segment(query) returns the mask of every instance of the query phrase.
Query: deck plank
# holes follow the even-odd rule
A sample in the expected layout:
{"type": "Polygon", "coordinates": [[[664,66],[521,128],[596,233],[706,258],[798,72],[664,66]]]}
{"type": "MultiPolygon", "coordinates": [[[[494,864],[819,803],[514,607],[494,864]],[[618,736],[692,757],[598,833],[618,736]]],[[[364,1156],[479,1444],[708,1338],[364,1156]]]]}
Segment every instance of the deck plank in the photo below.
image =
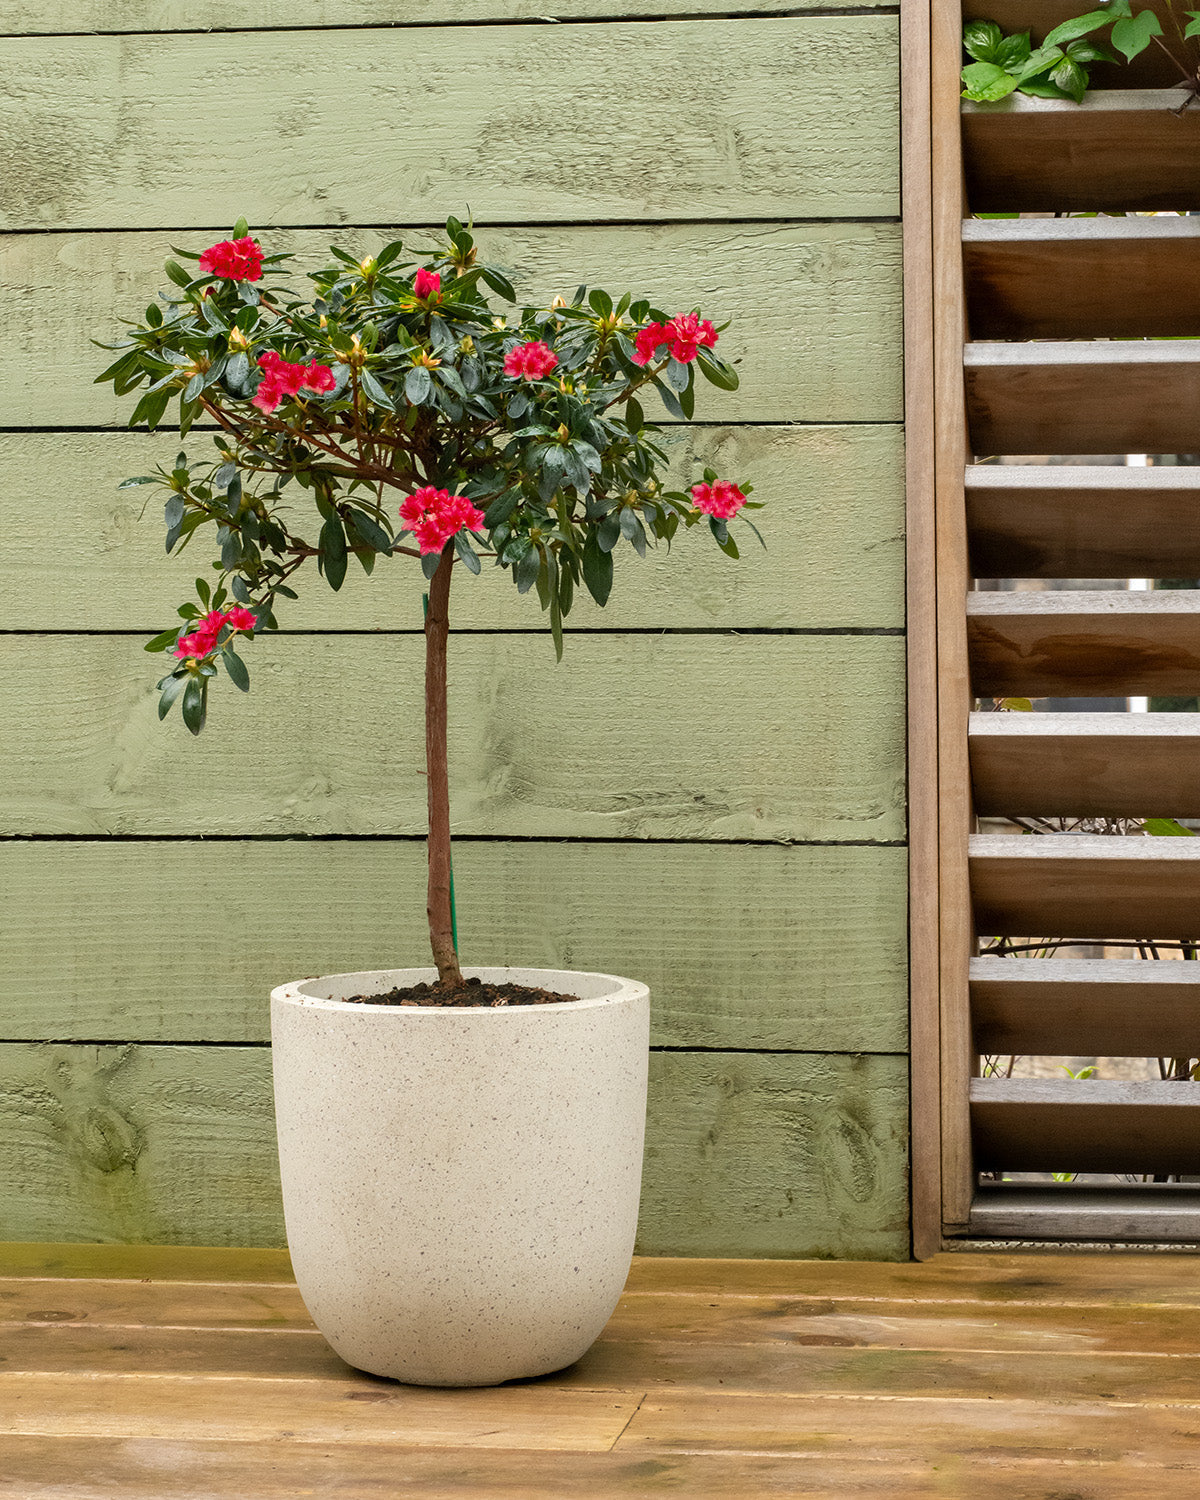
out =
{"type": "Polygon", "coordinates": [[[810,1494],[927,1500],[970,1492],[974,1500],[1140,1500],[1151,1484],[1166,1494],[1186,1493],[1200,1426],[1200,1295],[1188,1263],[1173,1255],[940,1255],[925,1263],[638,1260],[616,1316],[589,1355],[559,1375],[490,1390],[421,1390],[363,1375],[340,1362],[308,1322],[282,1252],[62,1245],[0,1247],[0,1498],[21,1500],[294,1500],[303,1495],[454,1500],[486,1494],[490,1500],[606,1500],[661,1491],[706,1500],[810,1494]]]}

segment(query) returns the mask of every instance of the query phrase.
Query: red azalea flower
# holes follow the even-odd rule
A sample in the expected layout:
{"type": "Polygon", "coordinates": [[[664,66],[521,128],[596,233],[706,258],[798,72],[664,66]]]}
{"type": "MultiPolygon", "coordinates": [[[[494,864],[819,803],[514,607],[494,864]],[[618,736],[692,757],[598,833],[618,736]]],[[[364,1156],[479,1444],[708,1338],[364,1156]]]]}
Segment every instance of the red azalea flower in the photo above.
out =
{"type": "Polygon", "coordinates": [[[678,315],[669,322],[664,331],[671,339],[671,354],[678,362],[691,363],[697,356],[698,347],[702,346],[711,348],[716,344],[718,336],[711,322],[707,320],[701,321],[696,314],[678,315]]]}
{"type": "Polygon", "coordinates": [[[202,273],[213,275],[234,281],[256,281],[261,279],[263,254],[258,242],[248,235],[233,241],[221,241],[205,250],[199,258],[199,268],[202,273]]]}
{"type": "Polygon", "coordinates": [[[545,378],[559,363],[557,356],[544,341],[531,341],[513,348],[505,356],[504,373],[511,378],[523,378],[530,381],[545,378]]]}
{"type": "Polygon", "coordinates": [[[336,384],[330,367],[321,365],[314,360],[308,364],[287,362],[276,351],[266,350],[256,361],[265,374],[251,402],[266,414],[275,411],[285,397],[298,395],[305,388],[318,392],[332,390],[336,384]]]}
{"type": "Polygon", "coordinates": [[[732,519],[746,502],[746,498],[737,485],[728,481],[716,481],[712,485],[700,484],[692,487],[691,494],[698,510],[715,518],[725,520],[732,519]]]}
{"type": "Polygon", "coordinates": [[[422,300],[429,300],[440,292],[441,278],[439,273],[429,271],[422,267],[416,272],[413,289],[416,297],[422,300]]]}
{"type": "Polygon", "coordinates": [[[660,345],[668,340],[669,335],[665,326],[657,322],[653,322],[637,332],[635,339],[636,350],[631,360],[635,365],[644,366],[653,358],[660,345]]]}
{"type": "Polygon", "coordinates": [[[429,485],[421,488],[403,502],[400,508],[400,516],[408,530],[417,541],[422,555],[441,551],[449,539],[462,529],[477,530],[484,525],[484,516],[467,497],[449,495],[449,491],[429,485]]]}
{"type": "Polygon", "coordinates": [[[237,631],[254,631],[257,627],[257,619],[253,612],[243,606],[235,606],[226,613],[225,621],[237,631]]]}

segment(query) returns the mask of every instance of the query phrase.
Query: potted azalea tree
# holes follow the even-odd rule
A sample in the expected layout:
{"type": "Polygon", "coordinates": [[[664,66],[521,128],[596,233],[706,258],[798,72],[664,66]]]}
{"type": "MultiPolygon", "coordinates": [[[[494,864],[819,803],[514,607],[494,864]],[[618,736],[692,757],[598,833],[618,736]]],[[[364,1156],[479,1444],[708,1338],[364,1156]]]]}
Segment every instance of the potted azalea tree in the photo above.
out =
{"type": "Polygon", "coordinates": [[[644,301],[580,287],[572,299],[498,314],[488,296],[516,303],[502,272],[478,261],[471,229],[450,218],[444,241],[413,258],[398,239],[364,259],[332,246],[333,261],[294,283],[290,255],[267,252],[240,221],[231,239],[165,262],[172,289],[128,327],[102,380],[137,398],[129,424],[156,428],[176,402],[181,436],[202,422],[216,449],[125,482],[165,486],[166,551],[180,552],[203,530],[220,556],[175,625],[146,646],[175,660],[158,685],[160,718],[177,706],[189,731],[200,733],[217,682],[249,690],[245,648],[268,630],[309,562],[338,591],[349,568],[398,559],[424,575],[429,927],[434,967],[332,975],[282,985],[272,993],[273,1060],[285,1214],[297,1281],[318,1326],[350,1364],[419,1384],[487,1384],[557,1369],[579,1357],[607,1321],[624,1282],[636,1227],[645,1109],[649,993],[643,984],[599,973],[461,968],[454,927],[447,744],[447,643],[452,579],[500,568],[522,594],[536,591],[561,658],[564,622],[580,589],[606,604],[616,561],[701,524],[727,556],[739,556],[729,523],[746,524],[751,487],[710,471],[686,493],[666,484],[666,457],[642,403],[652,396],[678,421],[693,417],[697,373],[722,390],[737,388],[736,372],[716,351],[720,330],[697,309],[669,315],[644,301]]]}

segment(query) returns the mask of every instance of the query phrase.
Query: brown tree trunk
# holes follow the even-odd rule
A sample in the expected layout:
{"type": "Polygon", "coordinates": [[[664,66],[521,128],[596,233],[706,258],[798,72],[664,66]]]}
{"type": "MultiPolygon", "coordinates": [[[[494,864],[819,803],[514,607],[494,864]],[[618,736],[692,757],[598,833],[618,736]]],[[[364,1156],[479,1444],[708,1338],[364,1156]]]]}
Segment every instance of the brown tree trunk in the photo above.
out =
{"type": "Polygon", "coordinates": [[[448,601],[454,556],[452,544],[444,550],[430,585],[428,609],[425,622],[426,651],[425,716],[428,799],[428,883],[427,910],[432,950],[441,982],[463,982],[453,935],[451,880],[451,845],[447,733],[447,671],[448,601]]]}

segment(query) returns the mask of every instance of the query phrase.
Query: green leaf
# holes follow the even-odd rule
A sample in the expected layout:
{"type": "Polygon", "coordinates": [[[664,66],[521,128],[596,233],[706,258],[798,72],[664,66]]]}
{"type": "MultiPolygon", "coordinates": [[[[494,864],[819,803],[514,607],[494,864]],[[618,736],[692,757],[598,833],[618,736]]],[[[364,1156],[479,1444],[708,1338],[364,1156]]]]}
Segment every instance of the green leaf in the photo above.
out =
{"type": "Polygon", "coordinates": [[[996,61],[996,54],[1003,40],[1003,33],[999,25],[990,20],[977,20],[967,24],[963,31],[963,47],[971,57],[978,61],[988,63],[996,61]]]}
{"type": "Polygon", "coordinates": [[[415,406],[425,404],[431,396],[433,387],[429,369],[423,366],[415,366],[407,373],[405,381],[405,394],[408,401],[415,406]]]}
{"type": "Polygon", "coordinates": [[[1065,56],[1060,48],[1050,45],[1043,45],[1031,54],[1024,64],[1018,69],[1015,75],[1018,85],[1047,71],[1058,63],[1065,56]]]}
{"type": "Polygon", "coordinates": [[[739,385],[739,377],[733,368],[704,348],[698,351],[697,362],[702,373],[711,384],[727,391],[735,391],[739,385]]]}
{"type": "Polygon", "coordinates": [[[1129,62],[1147,48],[1152,37],[1162,35],[1162,28],[1157,16],[1153,11],[1143,10],[1130,18],[1118,20],[1112,27],[1111,36],[1112,44],[1129,62]]]}
{"type": "Polygon", "coordinates": [[[249,673],[245,664],[230,646],[226,646],[223,651],[221,659],[231,680],[237,688],[245,692],[249,692],[250,684],[249,673]]]}
{"type": "Polygon", "coordinates": [[[181,287],[186,287],[192,279],[188,273],[175,261],[169,258],[164,262],[164,271],[172,282],[181,287]]]}
{"type": "Polygon", "coordinates": [[[204,725],[206,717],[207,682],[197,676],[189,674],[182,696],[182,715],[186,726],[193,735],[199,735],[204,725]]]}
{"type": "Polygon", "coordinates": [[[360,511],[352,509],[348,512],[347,519],[352,529],[362,541],[379,552],[390,552],[392,540],[384,529],[372,518],[360,511]]]}
{"type": "Polygon", "coordinates": [[[1188,828],[1173,819],[1165,818],[1151,818],[1144,821],[1144,829],[1147,834],[1153,836],[1195,836],[1194,830],[1188,828]]]}
{"type": "Polygon", "coordinates": [[[643,409],[639,402],[634,397],[630,396],[625,403],[625,419],[630,431],[635,433],[641,430],[645,423],[645,418],[643,409]]]}
{"type": "Polygon", "coordinates": [[[1044,79],[1034,79],[1021,83],[1019,87],[1021,92],[1032,96],[1053,99],[1070,99],[1068,95],[1054,83],[1044,79]]]}
{"type": "Polygon", "coordinates": [[[251,368],[247,354],[243,351],[236,351],[230,357],[225,367],[224,376],[225,381],[229,388],[235,391],[242,391],[249,377],[251,368]]]}
{"type": "Polygon", "coordinates": [[[360,384],[363,391],[372,402],[390,411],[395,409],[390,396],[373,374],[364,367],[360,372],[360,384]]]}
{"type": "Polygon", "coordinates": [[[537,547],[531,547],[519,561],[513,571],[519,593],[523,594],[527,592],[537,580],[542,566],[541,554],[537,547]]]}
{"type": "Polygon", "coordinates": [[[516,292],[509,280],[494,268],[485,266],[480,268],[480,276],[489,288],[510,303],[516,303],[516,292]]]}
{"type": "Polygon", "coordinates": [[[516,509],[521,499],[521,491],[518,486],[507,490],[492,501],[485,511],[485,525],[490,530],[508,519],[516,509]]]}
{"type": "Polygon", "coordinates": [[[658,391],[665,407],[670,414],[682,420],[686,420],[685,414],[676,396],[663,382],[660,377],[654,376],[652,383],[658,391]]]}
{"type": "Polygon", "coordinates": [[[348,558],[346,538],[341,522],[337,517],[330,517],[322,526],[319,540],[321,564],[327,581],[334,591],[340,590],[345,578],[348,558]]]}
{"type": "Polygon", "coordinates": [[[437,552],[431,552],[421,556],[421,567],[423,574],[427,580],[431,580],[440,564],[441,554],[437,552]]]}
{"type": "Polygon", "coordinates": [[[583,551],[583,572],[585,584],[596,603],[602,607],[606,604],[611,591],[613,575],[613,561],[611,552],[601,552],[594,532],[589,532],[583,551]]]}
{"type": "Polygon", "coordinates": [[[1066,58],[1051,72],[1050,79],[1077,103],[1081,102],[1086,92],[1089,80],[1087,72],[1075,62],[1066,58]]]}
{"type": "Polygon", "coordinates": [[[1200,34],[1200,12],[1190,11],[1185,13],[1192,17],[1185,28],[1184,33],[1184,38],[1191,38],[1200,34]]]}
{"type": "Polygon", "coordinates": [[[116,486],[118,491],[133,487],[163,482],[161,476],[154,475],[150,476],[139,476],[125,479],[116,486]]]}
{"type": "Polygon", "coordinates": [[[1002,67],[991,63],[977,62],[962,69],[961,79],[966,86],[962,92],[963,97],[973,101],[996,102],[1010,95],[1017,88],[1017,79],[1002,67]]]}
{"type": "Polygon", "coordinates": [[[1032,53],[1030,33],[1026,31],[1005,37],[992,58],[988,59],[1011,71],[1022,65],[1032,53]]]}
{"type": "Polygon", "coordinates": [[[159,653],[174,645],[179,635],[178,629],[172,629],[160,633],[147,642],[143,649],[148,652],[159,653]]]}
{"type": "Polygon", "coordinates": [[[1111,50],[1102,44],[1086,40],[1080,40],[1071,43],[1065,48],[1066,56],[1076,63],[1085,64],[1101,61],[1117,64],[1119,60],[1111,50]]]}
{"type": "Polygon", "coordinates": [[[1043,45],[1059,45],[1084,36],[1109,24],[1114,18],[1112,8],[1093,10],[1082,16],[1065,21],[1050,31],[1045,38],[1043,45]]]}
{"type": "Polygon", "coordinates": [[[159,721],[164,719],[172,706],[184,692],[189,682],[194,680],[189,675],[169,676],[161,685],[161,692],[157,708],[159,721]]]}
{"type": "Polygon", "coordinates": [[[477,576],[481,571],[481,561],[471,545],[468,534],[460,531],[454,535],[455,550],[468,571],[477,576]]]}
{"type": "Polygon", "coordinates": [[[170,530],[177,528],[183,520],[185,505],[183,496],[178,494],[172,494],[165,504],[164,509],[164,517],[166,526],[170,530]]]}

